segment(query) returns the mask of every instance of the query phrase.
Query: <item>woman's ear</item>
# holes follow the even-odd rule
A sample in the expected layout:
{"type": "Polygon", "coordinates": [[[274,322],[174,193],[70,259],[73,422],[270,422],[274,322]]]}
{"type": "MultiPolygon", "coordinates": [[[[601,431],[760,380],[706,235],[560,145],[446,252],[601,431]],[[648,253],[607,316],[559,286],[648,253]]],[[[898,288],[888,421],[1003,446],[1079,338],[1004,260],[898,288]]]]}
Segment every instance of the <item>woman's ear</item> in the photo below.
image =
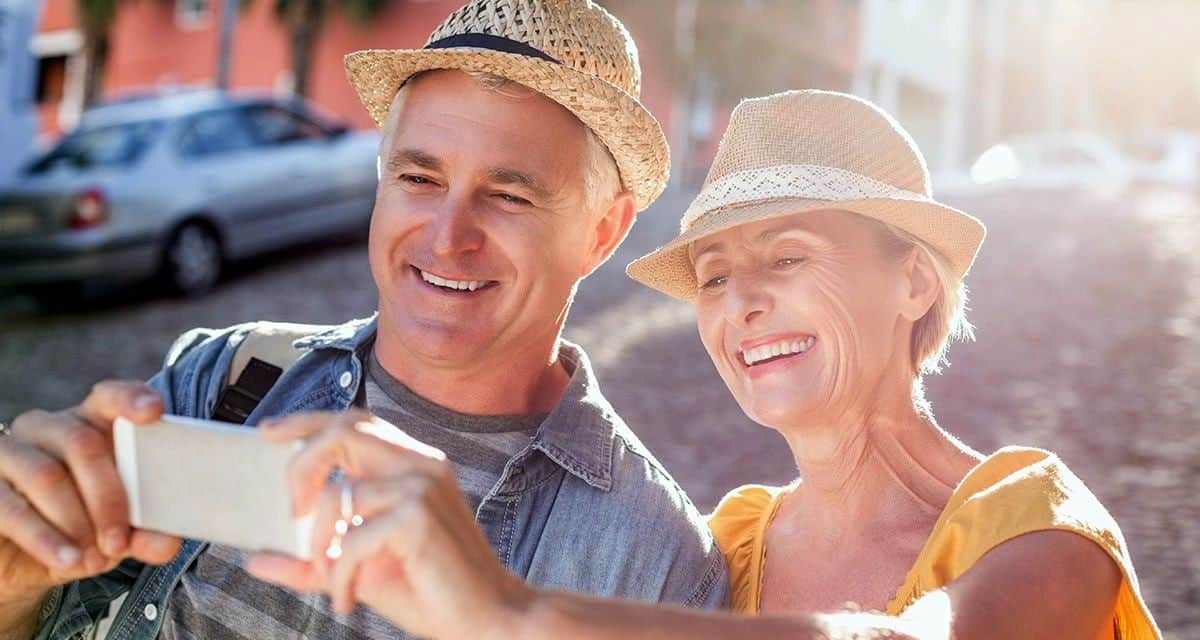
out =
{"type": "Polygon", "coordinates": [[[940,284],[936,270],[927,252],[915,246],[904,261],[905,282],[908,289],[902,303],[901,315],[907,320],[914,323],[926,315],[937,299],[940,292],[940,284]]]}

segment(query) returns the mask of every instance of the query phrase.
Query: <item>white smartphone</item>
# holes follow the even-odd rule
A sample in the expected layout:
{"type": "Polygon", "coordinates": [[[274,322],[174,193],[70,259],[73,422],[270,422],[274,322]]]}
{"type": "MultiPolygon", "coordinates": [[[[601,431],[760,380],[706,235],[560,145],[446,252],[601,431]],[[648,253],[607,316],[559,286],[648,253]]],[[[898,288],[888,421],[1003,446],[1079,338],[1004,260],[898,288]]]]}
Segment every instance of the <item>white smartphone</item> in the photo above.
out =
{"type": "Polygon", "coordinates": [[[291,457],[303,443],[267,443],[254,430],[241,425],[166,415],[151,425],[136,425],[121,417],[114,422],[114,446],[118,471],[129,499],[131,522],[135,527],[257,551],[275,551],[309,559],[312,516],[293,518],[285,471],[291,457]]]}

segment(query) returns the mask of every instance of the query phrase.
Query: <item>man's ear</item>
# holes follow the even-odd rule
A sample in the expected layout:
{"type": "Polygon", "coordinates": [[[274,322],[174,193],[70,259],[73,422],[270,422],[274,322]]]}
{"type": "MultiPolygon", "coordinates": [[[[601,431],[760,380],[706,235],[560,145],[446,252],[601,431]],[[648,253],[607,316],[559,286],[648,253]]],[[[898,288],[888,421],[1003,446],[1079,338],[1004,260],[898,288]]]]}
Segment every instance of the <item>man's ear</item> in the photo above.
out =
{"type": "Polygon", "coordinates": [[[588,250],[587,257],[581,277],[587,277],[607,261],[627,236],[636,218],[636,206],[633,194],[628,191],[622,191],[615,196],[607,209],[599,214],[593,214],[591,233],[592,242],[588,250]]]}
{"type": "Polygon", "coordinates": [[[926,315],[936,301],[941,289],[937,273],[927,252],[915,247],[904,261],[904,271],[907,290],[902,301],[901,315],[910,322],[915,322],[926,315]]]}

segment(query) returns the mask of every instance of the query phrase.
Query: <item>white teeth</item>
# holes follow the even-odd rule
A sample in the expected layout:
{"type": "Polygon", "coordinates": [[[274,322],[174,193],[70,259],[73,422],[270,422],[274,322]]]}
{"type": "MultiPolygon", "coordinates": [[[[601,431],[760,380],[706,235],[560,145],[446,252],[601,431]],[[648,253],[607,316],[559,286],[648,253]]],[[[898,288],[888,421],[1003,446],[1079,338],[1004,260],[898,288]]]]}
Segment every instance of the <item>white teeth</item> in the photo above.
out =
{"type": "Polygon", "coordinates": [[[812,347],[815,343],[815,336],[811,336],[804,340],[790,341],[780,341],[750,349],[742,353],[742,358],[746,365],[751,366],[759,362],[778,356],[801,353],[812,347]]]}
{"type": "Polygon", "coordinates": [[[461,281],[445,279],[419,269],[418,270],[423,280],[440,287],[458,290],[474,291],[488,284],[488,281],[461,281]]]}

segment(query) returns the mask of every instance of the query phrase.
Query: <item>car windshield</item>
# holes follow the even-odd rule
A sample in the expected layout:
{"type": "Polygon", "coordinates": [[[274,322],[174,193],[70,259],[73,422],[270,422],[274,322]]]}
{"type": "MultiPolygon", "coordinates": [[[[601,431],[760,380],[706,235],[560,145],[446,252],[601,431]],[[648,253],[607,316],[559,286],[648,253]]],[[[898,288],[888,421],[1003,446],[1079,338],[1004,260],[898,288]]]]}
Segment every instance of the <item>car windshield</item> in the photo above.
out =
{"type": "Polygon", "coordinates": [[[135,122],[77,130],[69,135],[53,148],[30,164],[26,172],[31,175],[45,173],[62,166],[83,170],[104,167],[129,166],[138,160],[155,139],[163,125],[158,121],[135,122]]]}

